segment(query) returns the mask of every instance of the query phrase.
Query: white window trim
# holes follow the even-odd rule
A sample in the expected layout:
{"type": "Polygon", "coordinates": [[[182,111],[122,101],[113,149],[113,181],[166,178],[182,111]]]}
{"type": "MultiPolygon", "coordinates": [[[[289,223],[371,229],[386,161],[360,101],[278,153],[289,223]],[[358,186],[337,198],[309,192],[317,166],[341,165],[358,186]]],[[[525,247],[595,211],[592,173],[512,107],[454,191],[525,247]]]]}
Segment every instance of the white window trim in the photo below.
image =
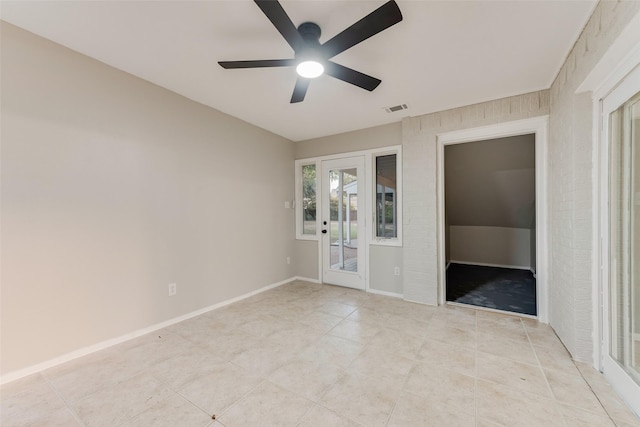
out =
{"type": "Polygon", "coordinates": [[[295,212],[295,218],[296,240],[308,240],[315,241],[319,240],[320,228],[320,223],[317,218],[318,214],[317,208],[319,205],[318,197],[321,193],[321,180],[318,179],[318,174],[320,170],[320,161],[317,159],[303,159],[295,161],[295,196],[294,200],[295,212]],[[303,221],[301,220],[303,212],[302,193],[302,167],[307,165],[315,165],[316,171],[316,231],[315,235],[305,234],[303,232],[303,221]]]}

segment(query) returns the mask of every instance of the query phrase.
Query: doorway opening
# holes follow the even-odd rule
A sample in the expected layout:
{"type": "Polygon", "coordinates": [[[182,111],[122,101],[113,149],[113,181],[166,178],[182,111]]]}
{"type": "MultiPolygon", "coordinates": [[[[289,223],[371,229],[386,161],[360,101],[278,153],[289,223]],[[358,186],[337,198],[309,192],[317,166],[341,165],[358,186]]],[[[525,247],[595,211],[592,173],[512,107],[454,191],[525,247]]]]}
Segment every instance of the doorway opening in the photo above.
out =
{"type": "MultiPolygon", "coordinates": [[[[507,268],[535,274],[535,299],[531,298],[527,306],[535,305],[535,315],[511,308],[493,307],[488,308],[536,318],[543,323],[548,323],[547,255],[548,227],[546,202],[547,198],[546,180],[547,170],[546,155],[548,136],[548,116],[532,118],[449,132],[437,135],[438,197],[438,273],[439,304],[454,303],[447,301],[447,265],[449,269],[456,264],[479,265],[484,267],[507,268]],[[466,147],[477,147],[470,159],[457,161],[456,167],[449,165],[450,173],[457,168],[461,176],[479,174],[473,183],[457,183],[458,187],[463,186],[463,191],[452,200],[454,204],[472,202],[476,207],[459,208],[448,206],[445,200],[445,188],[450,177],[446,178],[445,155],[466,147]],[[509,152],[518,160],[512,164],[500,165],[498,158],[509,152]],[[482,150],[482,145],[504,146],[490,155],[482,150]],[[482,181],[492,183],[492,192],[481,187],[482,181]],[[526,183],[527,190],[518,189],[518,184],[526,183]],[[519,202],[510,204],[513,197],[519,202]],[[473,168],[480,168],[479,172],[473,172],[473,168]],[[507,141],[515,145],[509,147],[507,141]]],[[[512,278],[504,278],[506,288],[512,278]]]]}
{"type": "Polygon", "coordinates": [[[522,135],[449,145],[444,148],[445,202],[445,239],[447,264],[446,281],[446,301],[536,316],[535,237],[535,134],[522,135]]]}

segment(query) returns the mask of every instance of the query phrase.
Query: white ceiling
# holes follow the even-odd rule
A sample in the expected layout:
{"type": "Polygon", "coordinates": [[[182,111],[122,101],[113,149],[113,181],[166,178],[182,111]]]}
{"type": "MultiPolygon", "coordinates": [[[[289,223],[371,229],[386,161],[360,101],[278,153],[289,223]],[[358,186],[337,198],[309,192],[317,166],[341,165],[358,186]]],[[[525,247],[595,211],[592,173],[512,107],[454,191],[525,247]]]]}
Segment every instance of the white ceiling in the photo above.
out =
{"type": "MultiPolygon", "coordinates": [[[[548,88],[591,13],[597,0],[501,1],[398,1],[404,21],[334,57],[336,62],[381,79],[383,83],[372,93],[327,76],[313,80],[303,103],[289,104],[296,77],[294,68],[224,70],[216,62],[220,60],[291,58],[293,51],[256,5],[248,0],[209,1],[59,1],[1,1],[0,17],[6,21],[163,87],[295,141],[307,139],[399,121],[404,116],[414,116],[517,94],[548,88]],[[409,110],[388,114],[383,108],[403,103],[408,104],[409,110]]],[[[282,0],[281,4],[296,26],[305,21],[313,21],[322,27],[322,43],[382,5],[386,1],[332,0],[282,0]]]]}

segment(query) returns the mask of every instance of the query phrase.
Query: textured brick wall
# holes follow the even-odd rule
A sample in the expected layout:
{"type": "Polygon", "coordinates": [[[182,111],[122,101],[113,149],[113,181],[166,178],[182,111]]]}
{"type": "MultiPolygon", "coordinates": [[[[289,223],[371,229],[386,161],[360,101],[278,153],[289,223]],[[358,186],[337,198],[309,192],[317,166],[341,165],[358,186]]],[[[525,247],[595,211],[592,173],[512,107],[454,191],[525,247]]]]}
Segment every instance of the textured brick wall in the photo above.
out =
{"type": "Polygon", "coordinates": [[[593,348],[593,320],[592,297],[596,278],[592,277],[592,267],[595,244],[592,237],[593,222],[597,217],[592,207],[593,199],[593,152],[595,143],[592,136],[592,102],[590,94],[575,94],[577,89],[631,19],[640,11],[640,1],[600,1],[550,88],[551,113],[550,118],[549,168],[550,250],[549,286],[550,300],[550,322],[575,359],[591,363],[593,348]]]}
{"type": "Polygon", "coordinates": [[[406,118],[403,122],[403,196],[404,284],[404,295],[405,299],[437,305],[438,283],[438,267],[437,259],[438,247],[437,236],[438,228],[436,134],[540,116],[549,114],[549,91],[545,90],[482,103],[412,118],[406,118]]]}

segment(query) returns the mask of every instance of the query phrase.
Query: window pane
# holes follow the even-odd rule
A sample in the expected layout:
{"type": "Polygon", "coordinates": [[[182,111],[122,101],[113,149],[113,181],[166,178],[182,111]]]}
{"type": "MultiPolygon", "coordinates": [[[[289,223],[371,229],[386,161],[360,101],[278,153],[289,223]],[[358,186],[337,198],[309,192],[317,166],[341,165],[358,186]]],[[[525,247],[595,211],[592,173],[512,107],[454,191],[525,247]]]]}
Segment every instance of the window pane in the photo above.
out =
{"type": "Polygon", "coordinates": [[[302,219],[303,225],[302,230],[302,234],[309,235],[316,235],[316,168],[315,164],[302,166],[302,187],[303,192],[302,199],[302,219]]]}
{"type": "Polygon", "coordinates": [[[640,303],[640,226],[640,93],[611,114],[610,123],[610,238],[610,271],[611,275],[609,291],[610,299],[610,354],[631,377],[640,384],[640,303]]]}
{"type": "Polygon", "coordinates": [[[331,184],[330,199],[330,258],[331,269],[357,272],[358,236],[358,199],[358,182],[357,169],[337,169],[329,171],[331,184]]]}
{"type": "Polygon", "coordinates": [[[383,238],[397,238],[397,195],[396,154],[375,157],[376,159],[376,237],[383,238]]]}

